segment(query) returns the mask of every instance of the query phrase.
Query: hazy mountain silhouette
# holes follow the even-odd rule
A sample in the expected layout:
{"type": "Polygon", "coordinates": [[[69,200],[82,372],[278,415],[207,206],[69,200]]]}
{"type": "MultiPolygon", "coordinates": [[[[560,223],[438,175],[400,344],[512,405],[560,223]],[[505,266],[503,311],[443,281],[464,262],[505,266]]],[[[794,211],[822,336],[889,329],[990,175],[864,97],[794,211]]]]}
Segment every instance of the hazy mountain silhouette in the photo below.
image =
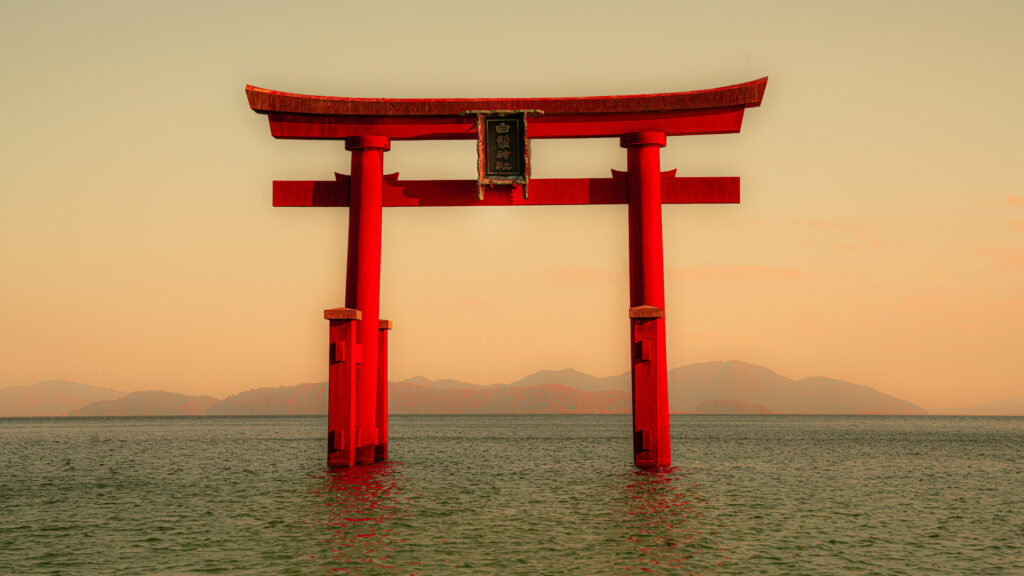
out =
{"type": "MultiPolygon", "coordinates": [[[[818,377],[793,380],[764,367],[737,361],[692,364],[671,370],[668,375],[670,410],[678,413],[925,414],[924,410],[914,404],[867,387],[833,379],[818,377]]],[[[630,413],[630,373],[602,378],[567,369],[540,371],[508,384],[482,386],[451,379],[435,381],[420,377],[389,383],[389,409],[393,414],[531,413],[630,413]]],[[[211,415],[326,414],[327,384],[322,382],[251,390],[217,401],[212,398],[152,392],[134,393],[114,401],[97,402],[73,413],[77,415],[207,414],[211,415]]]]}
{"type": "Polygon", "coordinates": [[[52,380],[29,385],[11,386],[0,390],[0,417],[62,416],[95,401],[113,399],[123,396],[126,392],[68,381],[52,380]]]}
{"type": "MultiPolygon", "coordinates": [[[[695,363],[672,370],[668,373],[670,408],[673,412],[724,413],[764,413],[762,409],[772,413],[863,414],[926,414],[923,409],[911,403],[877,391],[869,387],[834,379],[815,377],[795,381],[762,366],[736,361],[695,363]]],[[[541,371],[507,385],[512,387],[554,383],[582,390],[617,390],[629,394],[631,382],[630,373],[601,378],[569,369],[541,371]]]]}
{"type": "Polygon", "coordinates": [[[840,380],[821,377],[810,377],[796,381],[796,388],[802,396],[802,401],[799,407],[794,406],[791,412],[825,414],[835,413],[923,415],[928,412],[914,404],[891,395],[882,393],[869,387],[840,380]]]}
{"type": "MultiPolygon", "coordinates": [[[[735,361],[700,363],[681,367],[669,372],[670,407],[673,412],[735,413],[924,414],[922,409],[908,402],[876,391],[868,387],[826,378],[809,378],[797,381],[782,376],[765,367],[735,361]]],[[[522,413],[630,413],[630,373],[602,378],[567,369],[540,371],[508,384],[481,386],[450,379],[436,381],[420,377],[389,383],[389,407],[392,414],[522,413]]],[[[248,391],[228,398],[211,407],[208,414],[322,414],[326,412],[326,382],[248,391]]]]}
{"type": "Polygon", "coordinates": [[[784,377],[765,367],[737,361],[695,363],[669,371],[669,398],[671,410],[681,412],[694,412],[701,403],[716,400],[724,400],[764,406],[774,413],[805,414],[927,414],[923,409],[911,403],[877,391],[869,387],[838,380],[819,377],[807,378],[797,381],[784,377]]]}
{"type": "Polygon", "coordinates": [[[587,391],[575,389],[558,383],[548,383],[529,386],[480,386],[470,389],[438,389],[406,381],[390,383],[389,391],[389,413],[396,414],[553,414],[578,413],[628,413],[631,409],[631,399],[626,392],[609,390],[597,391],[587,391]]]}
{"type": "Polygon", "coordinates": [[[422,376],[418,376],[401,381],[401,383],[415,384],[437,389],[471,389],[479,387],[479,385],[452,379],[431,380],[422,376]]]}
{"type": "Polygon", "coordinates": [[[562,370],[543,370],[511,383],[506,386],[512,387],[535,386],[540,384],[555,383],[579,390],[587,391],[616,390],[630,392],[631,379],[629,371],[616,376],[604,377],[596,377],[571,369],[562,370]]]}
{"type": "MultiPolygon", "coordinates": [[[[530,387],[480,386],[454,381],[441,381],[441,387],[433,387],[436,382],[425,379],[410,379],[399,382],[391,382],[389,388],[389,412],[395,414],[567,413],[624,412],[630,411],[630,398],[626,393],[612,391],[592,392],[576,390],[555,383],[530,387]]],[[[253,390],[227,398],[210,407],[206,414],[213,415],[274,414],[325,414],[327,410],[327,383],[315,383],[253,390]]]]}
{"type": "Polygon", "coordinates": [[[196,396],[160,391],[136,391],[117,399],[94,402],[80,409],[70,412],[68,416],[158,416],[203,415],[213,405],[219,401],[215,398],[208,396],[196,396]]]}
{"type": "Polygon", "coordinates": [[[307,383],[297,385],[255,389],[231,396],[216,403],[207,410],[208,415],[260,415],[283,414],[297,415],[304,414],[326,414],[327,404],[327,382],[307,383]]]}

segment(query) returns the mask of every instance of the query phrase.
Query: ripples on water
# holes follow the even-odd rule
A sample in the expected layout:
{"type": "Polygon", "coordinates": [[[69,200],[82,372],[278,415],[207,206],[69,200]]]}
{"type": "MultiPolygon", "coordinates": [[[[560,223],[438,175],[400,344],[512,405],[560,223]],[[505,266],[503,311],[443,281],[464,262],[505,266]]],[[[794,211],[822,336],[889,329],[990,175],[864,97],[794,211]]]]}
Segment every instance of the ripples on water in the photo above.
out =
{"type": "Polygon", "coordinates": [[[331,473],[323,468],[324,417],[50,419],[0,420],[0,574],[15,574],[847,574],[1024,574],[1024,462],[1024,418],[784,417],[674,416],[673,455],[680,467],[656,472],[639,471],[630,466],[629,416],[460,416],[392,418],[392,462],[331,473]]]}

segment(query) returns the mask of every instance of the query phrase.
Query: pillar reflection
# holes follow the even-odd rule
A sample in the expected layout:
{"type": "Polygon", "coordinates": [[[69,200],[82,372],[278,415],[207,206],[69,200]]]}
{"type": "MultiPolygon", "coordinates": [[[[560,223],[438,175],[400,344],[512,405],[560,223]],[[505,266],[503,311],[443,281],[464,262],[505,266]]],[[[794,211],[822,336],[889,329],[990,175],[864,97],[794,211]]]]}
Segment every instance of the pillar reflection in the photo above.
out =
{"type": "Polygon", "coordinates": [[[617,544],[610,572],[617,575],[638,574],[719,574],[726,559],[726,550],[717,543],[717,530],[705,525],[703,513],[707,503],[696,483],[691,480],[687,472],[677,467],[665,467],[633,470],[621,476],[615,516],[619,519],[617,544]]]}
{"type": "Polygon", "coordinates": [[[393,574],[401,570],[408,573],[412,570],[393,558],[397,549],[404,540],[400,530],[395,526],[401,522],[405,497],[401,495],[403,480],[399,464],[387,462],[349,468],[329,470],[315,477],[310,491],[318,511],[315,515],[318,547],[307,556],[315,563],[323,566],[326,573],[341,574],[393,574]]]}

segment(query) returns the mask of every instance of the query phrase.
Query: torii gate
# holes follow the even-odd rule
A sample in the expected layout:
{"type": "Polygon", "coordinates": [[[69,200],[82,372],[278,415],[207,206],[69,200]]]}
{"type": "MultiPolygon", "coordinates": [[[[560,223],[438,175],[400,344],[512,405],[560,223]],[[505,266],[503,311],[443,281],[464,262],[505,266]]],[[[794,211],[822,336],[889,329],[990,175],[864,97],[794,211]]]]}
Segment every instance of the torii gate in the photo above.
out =
{"type": "Polygon", "coordinates": [[[681,177],[660,170],[660,151],[669,136],[740,132],[744,109],[761,105],[767,77],[750,82],[707,90],[675,93],[575,98],[459,99],[372,99],[301,95],[245,86],[251,110],[267,115],[274,138],[343,140],[351,155],[351,175],[336,174],[334,181],[273,181],[273,205],[350,207],[345,307],[325,310],[324,317],[330,321],[328,436],[328,465],[350,466],[387,459],[387,332],[393,324],[379,318],[382,207],[628,204],[628,222],[634,463],[638,466],[666,466],[671,464],[664,310],[664,284],[661,204],[668,203],[739,203],[739,177],[681,177]],[[612,171],[612,178],[530,179],[529,140],[543,138],[590,138],[615,136],[627,151],[627,172],[612,171]],[[449,140],[476,139],[478,143],[478,180],[403,181],[395,174],[383,175],[383,155],[392,140],[449,140]]]}

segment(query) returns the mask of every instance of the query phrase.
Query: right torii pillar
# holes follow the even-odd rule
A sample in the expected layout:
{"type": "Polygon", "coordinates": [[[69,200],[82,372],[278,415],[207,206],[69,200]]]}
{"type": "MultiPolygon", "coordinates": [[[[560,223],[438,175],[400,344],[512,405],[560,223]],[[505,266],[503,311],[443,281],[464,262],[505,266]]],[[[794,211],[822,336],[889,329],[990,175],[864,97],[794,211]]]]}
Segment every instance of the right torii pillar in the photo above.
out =
{"type": "Polygon", "coordinates": [[[620,145],[627,150],[629,255],[633,437],[634,463],[641,467],[671,465],[671,453],[664,312],[665,305],[664,284],[660,150],[667,142],[663,132],[638,132],[621,136],[620,145]]]}

